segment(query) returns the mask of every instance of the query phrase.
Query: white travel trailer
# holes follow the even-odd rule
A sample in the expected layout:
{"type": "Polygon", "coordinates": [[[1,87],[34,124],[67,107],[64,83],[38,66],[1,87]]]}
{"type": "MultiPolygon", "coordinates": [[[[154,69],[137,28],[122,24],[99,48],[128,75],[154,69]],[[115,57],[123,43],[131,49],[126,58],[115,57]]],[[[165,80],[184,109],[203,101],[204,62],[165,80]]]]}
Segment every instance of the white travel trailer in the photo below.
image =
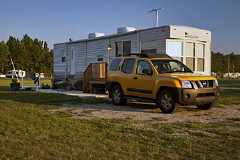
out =
{"type": "Polygon", "coordinates": [[[192,69],[196,73],[207,75],[211,76],[211,31],[185,26],[168,25],[167,26],[138,30],[132,27],[123,27],[117,29],[117,34],[108,35],[106,36],[102,33],[90,33],[88,39],[73,41],[62,43],[54,44],[54,78],[73,78],[82,79],[83,73],[89,64],[91,63],[110,62],[116,55],[124,53],[165,53],[174,58],[182,62],[192,69]]]}
{"type": "Polygon", "coordinates": [[[25,77],[26,75],[25,76],[25,71],[19,70],[14,70],[16,71],[12,70],[11,71],[7,71],[6,77],[11,78],[21,77],[25,77]]]}

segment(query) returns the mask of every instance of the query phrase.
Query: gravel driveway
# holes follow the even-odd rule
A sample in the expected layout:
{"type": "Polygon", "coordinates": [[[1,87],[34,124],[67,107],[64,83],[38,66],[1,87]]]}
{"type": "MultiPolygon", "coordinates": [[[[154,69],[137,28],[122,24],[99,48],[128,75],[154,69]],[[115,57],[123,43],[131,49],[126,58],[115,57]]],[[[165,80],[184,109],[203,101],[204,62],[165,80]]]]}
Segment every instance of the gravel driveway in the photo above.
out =
{"type": "Polygon", "coordinates": [[[124,119],[129,118],[135,120],[146,120],[159,119],[163,119],[162,123],[183,122],[200,122],[204,123],[224,121],[233,118],[240,118],[240,105],[225,105],[217,106],[210,110],[199,110],[195,105],[189,106],[182,106],[178,111],[173,114],[166,114],[162,113],[160,109],[156,107],[156,105],[151,103],[147,103],[128,101],[126,105],[122,106],[116,106],[111,103],[90,104],[78,105],[70,105],[66,104],[59,109],[52,110],[53,114],[62,111],[67,111],[73,113],[73,118],[82,118],[86,119],[97,118],[122,118],[124,119]]]}

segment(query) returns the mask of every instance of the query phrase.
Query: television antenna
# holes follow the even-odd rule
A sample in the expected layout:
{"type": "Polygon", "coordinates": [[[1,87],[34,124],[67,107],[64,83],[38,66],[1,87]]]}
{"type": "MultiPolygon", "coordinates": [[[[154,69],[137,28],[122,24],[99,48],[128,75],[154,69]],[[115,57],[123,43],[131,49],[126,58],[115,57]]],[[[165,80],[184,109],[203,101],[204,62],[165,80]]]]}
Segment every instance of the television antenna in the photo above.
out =
{"type": "Polygon", "coordinates": [[[148,13],[152,12],[156,12],[156,27],[158,27],[158,11],[164,8],[160,8],[158,9],[154,9],[148,12],[148,13]]]}

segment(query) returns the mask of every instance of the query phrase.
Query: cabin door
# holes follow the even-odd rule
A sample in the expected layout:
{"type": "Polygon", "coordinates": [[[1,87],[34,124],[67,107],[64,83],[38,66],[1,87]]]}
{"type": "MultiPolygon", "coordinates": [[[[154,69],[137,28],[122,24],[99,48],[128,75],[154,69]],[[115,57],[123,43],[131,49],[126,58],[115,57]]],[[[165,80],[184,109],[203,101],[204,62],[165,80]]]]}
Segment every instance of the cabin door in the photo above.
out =
{"type": "Polygon", "coordinates": [[[75,64],[76,60],[75,62],[76,58],[76,52],[75,47],[71,47],[70,59],[71,57],[70,64],[71,64],[70,73],[71,75],[75,75],[76,68],[75,64]]]}

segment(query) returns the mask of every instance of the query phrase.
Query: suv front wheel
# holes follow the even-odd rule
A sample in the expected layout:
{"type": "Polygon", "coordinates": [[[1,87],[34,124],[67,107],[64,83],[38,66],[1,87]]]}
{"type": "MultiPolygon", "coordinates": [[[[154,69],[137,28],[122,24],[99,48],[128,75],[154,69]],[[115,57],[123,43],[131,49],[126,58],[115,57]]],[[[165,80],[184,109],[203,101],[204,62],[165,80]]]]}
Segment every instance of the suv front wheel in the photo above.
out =
{"type": "Polygon", "coordinates": [[[125,104],[127,99],[124,98],[124,95],[122,89],[119,85],[117,85],[113,87],[112,92],[112,102],[116,105],[124,105],[125,104]]]}
{"type": "Polygon", "coordinates": [[[176,112],[179,108],[180,106],[177,102],[176,104],[176,99],[174,93],[173,94],[172,90],[168,89],[163,89],[165,90],[160,91],[158,98],[158,104],[163,113],[171,113],[176,112]]]}

